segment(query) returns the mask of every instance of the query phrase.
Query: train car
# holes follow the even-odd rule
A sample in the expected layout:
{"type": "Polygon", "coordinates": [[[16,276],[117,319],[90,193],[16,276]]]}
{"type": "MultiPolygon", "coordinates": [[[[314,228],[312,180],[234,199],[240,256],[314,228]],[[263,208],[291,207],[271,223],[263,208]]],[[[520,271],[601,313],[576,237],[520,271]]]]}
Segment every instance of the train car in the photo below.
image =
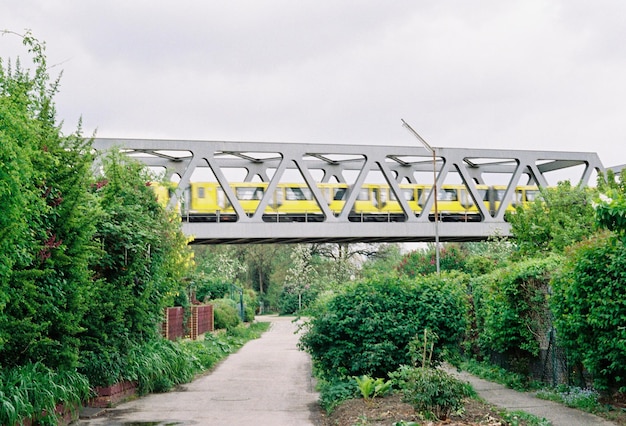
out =
{"type": "Polygon", "coordinates": [[[271,204],[272,210],[266,209],[264,216],[264,221],[289,221],[304,222],[323,221],[324,217],[323,213],[311,190],[306,183],[279,183],[274,192],[271,204]]]}
{"type": "Polygon", "coordinates": [[[386,221],[387,215],[386,213],[381,213],[381,206],[387,201],[382,194],[381,185],[379,184],[369,184],[367,183],[362,185],[358,192],[352,209],[349,214],[349,220],[353,222],[386,221]]]}
{"type": "MultiPolygon", "coordinates": [[[[402,208],[398,198],[389,185],[381,185],[380,192],[380,206],[379,211],[383,218],[386,216],[388,221],[400,222],[406,220],[406,215],[402,208]]],[[[399,184],[400,195],[407,203],[412,214],[417,216],[421,213],[423,205],[423,194],[428,187],[420,184],[399,184]]]]}
{"type": "MultiPolygon", "coordinates": [[[[226,195],[222,187],[216,182],[191,182],[189,188],[187,198],[187,208],[185,214],[190,221],[223,221],[225,222],[237,220],[237,214],[230,201],[226,195]]],[[[267,188],[268,184],[263,182],[244,182],[240,183],[231,183],[230,187],[246,215],[251,216],[255,213],[262,198],[267,188]]]]}
{"type": "Polygon", "coordinates": [[[534,202],[541,194],[540,189],[536,186],[527,185],[525,186],[517,186],[515,190],[515,198],[513,201],[513,206],[514,208],[534,202]]]}
{"type": "MultiPolygon", "coordinates": [[[[482,220],[482,216],[476,202],[465,185],[461,184],[447,184],[437,188],[437,215],[440,221],[453,222],[477,222],[482,220]]],[[[485,185],[477,185],[477,190],[480,198],[478,202],[486,203],[488,198],[488,187],[485,185]]],[[[421,208],[424,206],[432,189],[432,186],[425,186],[420,203],[421,208]]],[[[429,215],[429,221],[435,221],[435,207],[433,202],[429,215]]]]}
{"type": "Polygon", "coordinates": [[[479,199],[475,201],[468,189],[463,185],[459,185],[458,192],[459,204],[462,210],[459,210],[453,217],[454,221],[471,222],[477,222],[482,221],[483,217],[478,207],[477,203],[482,203],[488,207],[488,201],[489,187],[486,185],[476,185],[476,189],[478,193],[479,199]]]}
{"type": "Polygon", "coordinates": [[[318,186],[332,213],[337,216],[341,213],[345,205],[345,202],[349,187],[347,183],[319,183],[318,186]]]}
{"type": "MultiPolygon", "coordinates": [[[[507,186],[476,185],[479,200],[474,200],[466,186],[461,184],[447,184],[437,188],[437,213],[440,221],[475,222],[484,220],[477,203],[483,203],[489,212],[493,215],[498,211],[507,186]]],[[[267,222],[283,222],[287,221],[306,222],[324,221],[324,213],[309,187],[304,183],[279,183],[271,196],[263,213],[263,220],[267,222]]],[[[406,216],[397,197],[388,184],[365,183],[361,186],[348,217],[351,222],[397,222],[406,220],[406,216]]],[[[217,182],[192,182],[189,188],[187,198],[187,208],[183,215],[188,221],[237,221],[237,213],[223,190],[217,182]]],[[[240,182],[229,185],[247,217],[254,215],[267,191],[268,182],[240,182]]],[[[338,216],[342,211],[351,188],[347,183],[319,183],[318,188],[333,215],[338,216]]],[[[414,184],[399,184],[400,194],[407,203],[411,214],[420,215],[432,189],[432,185],[414,184]]],[[[540,194],[538,186],[517,186],[515,190],[513,199],[505,211],[514,212],[516,207],[532,201],[540,194]]],[[[165,188],[155,188],[155,192],[165,199],[169,199],[165,188]]],[[[429,214],[429,221],[435,221],[435,207],[433,203],[429,214]]]]}
{"type": "Polygon", "coordinates": [[[233,221],[237,220],[237,216],[233,211],[229,214],[225,214],[225,210],[229,204],[222,188],[217,182],[191,182],[186,194],[186,207],[184,213],[184,217],[189,221],[216,221],[220,219],[226,221],[233,221]]]}
{"type": "Polygon", "coordinates": [[[170,193],[168,188],[164,185],[160,183],[156,182],[150,182],[150,186],[154,193],[156,197],[158,203],[164,208],[166,208],[169,202],[170,198],[170,193]]]}

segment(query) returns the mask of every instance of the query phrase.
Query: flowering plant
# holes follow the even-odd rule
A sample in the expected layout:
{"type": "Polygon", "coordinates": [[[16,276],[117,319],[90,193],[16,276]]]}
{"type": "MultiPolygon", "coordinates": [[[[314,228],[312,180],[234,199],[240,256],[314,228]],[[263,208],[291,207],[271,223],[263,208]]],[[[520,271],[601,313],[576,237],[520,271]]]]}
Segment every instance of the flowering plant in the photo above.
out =
{"type": "Polygon", "coordinates": [[[612,170],[608,170],[606,181],[601,175],[598,180],[598,187],[599,193],[598,197],[592,204],[595,210],[597,223],[601,226],[622,235],[626,233],[626,167],[621,173],[618,182],[612,170]]]}

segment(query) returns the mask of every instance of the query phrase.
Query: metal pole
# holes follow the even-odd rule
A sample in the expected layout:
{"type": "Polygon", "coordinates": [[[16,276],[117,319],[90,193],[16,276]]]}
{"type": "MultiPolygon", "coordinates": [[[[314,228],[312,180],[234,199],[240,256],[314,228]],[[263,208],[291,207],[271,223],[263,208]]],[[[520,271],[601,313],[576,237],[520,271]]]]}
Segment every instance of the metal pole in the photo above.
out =
{"type": "Polygon", "coordinates": [[[438,214],[438,197],[437,186],[436,163],[436,154],[435,149],[432,149],[433,159],[433,172],[434,208],[435,230],[436,268],[437,275],[440,275],[440,253],[439,240],[438,223],[439,219],[438,214]]]}
{"type": "Polygon", "coordinates": [[[439,236],[438,223],[439,219],[438,210],[437,177],[436,170],[436,149],[430,146],[405,120],[401,119],[403,126],[407,128],[422,144],[426,149],[432,153],[433,157],[433,194],[434,198],[435,240],[436,262],[436,271],[439,276],[440,273],[440,251],[439,236]]]}

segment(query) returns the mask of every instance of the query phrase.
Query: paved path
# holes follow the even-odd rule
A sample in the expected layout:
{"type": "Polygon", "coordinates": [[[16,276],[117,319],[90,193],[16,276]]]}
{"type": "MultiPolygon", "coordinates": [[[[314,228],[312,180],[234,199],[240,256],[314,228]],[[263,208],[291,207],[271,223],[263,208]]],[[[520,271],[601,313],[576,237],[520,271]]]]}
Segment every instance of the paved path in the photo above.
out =
{"type": "Polygon", "coordinates": [[[523,411],[548,420],[555,426],[615,426],[615,423],[603,419],[594,415],[570,408],[554,402],[540,399],[535,397],[533,393],[518,392],[502,385],[483,380],[466,372],[459,372],[450,368],[446,371],[465,381],[468,381],[481,397],[489,403],[508,410],[509,411],[523,411]]]}
{"type": "Polygon", "coordinates": [[[256,318],[262,321],[271,321],[271,327],[261,338],[249,342],[236,353],[231,355],[212,372],[177,390],[162,394],[152,394],[107,410],[104,416],[80,420],[79,425],[233,425],[279,426],[283,425],[308,426],[316,424],[318,394],[314,392],[311,376],[311,364],[309,355],[297,349],[296,325],[292,323],[293,318],[270,316],[256,318]]]}

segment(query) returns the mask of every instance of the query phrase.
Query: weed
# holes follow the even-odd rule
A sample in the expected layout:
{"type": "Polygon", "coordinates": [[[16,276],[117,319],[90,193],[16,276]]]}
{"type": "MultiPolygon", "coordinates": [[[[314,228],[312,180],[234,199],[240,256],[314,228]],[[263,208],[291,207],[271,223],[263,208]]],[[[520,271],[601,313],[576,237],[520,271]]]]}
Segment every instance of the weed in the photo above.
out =
{"type": "Polygon", "coordinates": [[[463,398],[476,395],[474,391],[468,383],[459,380],[442,370],[429,368],[418,368],[404,366],[389,375],[396,382],[403,393],[405,401],[410,403],[416,410],[429,419],[447,419],[451,413],[460,411],[463,407],[463,398]]]}
{"type": "Polygon", "coordinates": [[[545,388],[537,392],[536,396],[539,398],[558,402],[570,407],[593,413],[601,411],[602,405],[598,402],[599,394],[598,392],[592,389],[585,389],[573,386],[560,385],[555,388],[545,388]]]}
{"type": "Polygon", "coordinates": [[[468,360],[461,363],[460,368],[486,380],[498,383],[519,391],[526,391],[539,388],[539,382],[530,381],[527,376],[509,371],[503,368],[484,362],[478,362],[474,360],[468,360]]]}
{"type": "Polygon", "coordinates": [[[544,418],[539,419],[539,418],[531,414],[521,411],[516,411],[508,412],[504,411],[500,413],[502,417],[507,423],[505,424],[512,426],[518,426],[523,424],[530,426],[552,426],[551,422],[544,418]]]}
{"type": "Polygon", "coordinates": [[[317,385],[317,388],[320,393],[320,406],[329,414],[339,405],[344,401],[353,398],[357,396],[359,391],[354,380],[343,380],[327,381],[320,378],[317,385]]]}
{"type": "Polygon", "coordinates": [[[356,382],[359,390],[361,394],[366,401],[373,399],[378,396],[383,396],[391,390],[393,381],[389,380],[385,381],[384,379],[380,378],[375,379],[367,375],[364,375],[360,377],[355,377],[356,382]]]}

